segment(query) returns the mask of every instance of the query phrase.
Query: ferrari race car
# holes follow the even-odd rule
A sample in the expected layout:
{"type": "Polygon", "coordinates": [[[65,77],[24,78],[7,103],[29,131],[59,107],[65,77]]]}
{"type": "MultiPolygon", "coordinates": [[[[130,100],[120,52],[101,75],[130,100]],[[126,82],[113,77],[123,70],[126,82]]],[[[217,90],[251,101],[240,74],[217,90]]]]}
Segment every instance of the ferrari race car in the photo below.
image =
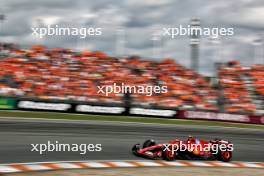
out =
{"type": "Polygon", "coordinates": [[[158,144],[153,140],[146,140],[141,148],[140,144],[135,144],[132,149],[134,155],[150,159],[163,159],[168,161],[172,161],[176,159],[184,160],[193,160],[197,159],[204,160],[218,160],[228,162],[232,159],[233,144],[227,141],[221,139],[217,139],[209,141],[202,140],[192,137],[188,137],[188,139],[184,141],[178,139],[172,140],[165,144],[158,144]]]}

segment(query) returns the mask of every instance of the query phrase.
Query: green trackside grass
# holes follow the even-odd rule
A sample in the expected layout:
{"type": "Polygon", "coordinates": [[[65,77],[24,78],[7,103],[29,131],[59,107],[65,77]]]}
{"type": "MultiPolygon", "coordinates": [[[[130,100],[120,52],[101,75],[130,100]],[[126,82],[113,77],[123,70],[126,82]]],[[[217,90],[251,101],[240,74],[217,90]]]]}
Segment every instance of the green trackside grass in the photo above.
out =
{"type": "Polygon", "coordinates": [[[122,116],[94,115],[72,114],[63,113],[45,112],[37,112],[9,111],[7,110],[3,111],[4,110],[0,111],[0,118],[3,117],[13,117],[34,118],[57,119],[78,120],[83,120],[102,121],[123,122],[127,122],[148,123],[160,124],[191,125],[216,126],[227,127],[248,128],[256,129],[260,129],[264,130],[264,125],[244,124],[237,123],[219,122],[210,121],[194,120],[169,119],[156,118],[152,118],[127,116],[122,116]]]}

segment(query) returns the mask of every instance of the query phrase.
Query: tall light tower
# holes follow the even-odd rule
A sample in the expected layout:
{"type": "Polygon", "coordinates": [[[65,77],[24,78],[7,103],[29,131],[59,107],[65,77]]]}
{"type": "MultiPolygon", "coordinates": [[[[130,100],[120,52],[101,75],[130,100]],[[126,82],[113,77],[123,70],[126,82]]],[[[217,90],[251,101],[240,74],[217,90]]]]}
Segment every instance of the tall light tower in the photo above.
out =
{"type": "Polygon", "coordinates": [[[258,63],[261,64],[259,63],[263,64],[261,60],[262,58],[263,60],[263,53],[264,55],[263,50],[263,42],[261,38],[260,36],[260,38],[253,40],[252,45],[253,43],[254,49],[254,57],[253,64],[256,64],[258,63]]]}
{"type": "Polygon", "coordinates": [[[195,30],[196,29],[200,28],[200,19],[196,18],[192,18],[191,21],[191,32],[192,31],[190,40],[191,52],[190,56],[191,62],[191,69],[197,71],[198,73],[199,69],[199,43],[200,43],[199,39],[200,37],[198,32],[197,33],[193,31],[199,31],[200,30],[195,30]],[[192,29],[195,29],[193,30],[192,29]]]}
{"type": "Polygon", "coordinates": [[[153,42],[153,58],[160,58],[158,59],[162,58],[162,47],[161,34],[156,32],[152,34],[152,39],[151,39],[153,42]]]}
{"type": "Polygon", "coordinates": [[[119,27],[116,32],[116,47],[115,45],[116,52],[116,56],[120,57],[124,57],[126,55],[125,51],[126,53],[125,48],[126,43],[125,36],[125,28],[123,27],[119,27]]]}
{"type": "Polygon", "coordinates": [[[4,14],[0,14],[0,22],[2,23],[5,19],[5,15],[4,14]]]}
{"type": "Polygon", "coordinates": [[[162,31],[160,29],[162,28],[158,25],[154,25],[152,28],[152,35],[151,37],[153,48],[152,50],[153,58],[157,58],[161,59],[163,56],[163,44],[162,31]]]}
{"type": "MultiPolygon", "coordinates": [[[[80,28],[85,27],[89,27],[89,25],[94,23],[96,18],[97,18],[97,15],[95,14],[89,13],[85,13],[80,19],[80,21],[79,19],[80,24],[78,24],[80,28]]],[[[90,44],[89,46],[90,42],[88,39],[89,38],[88,36],[85,38],[80,38],[80,36],[77,36],[76,48],[82,51],[83,50],[92,50],[92,46],[90,44]],[[80,40],[80,43],[78,43],[78,40],[80,40]]]]}
{"type": "Polygon", "coordinates": [[[0,14],[0,32],[2,30],[2,26],[3,22],[5,19],[6,18],[4,14],[0,14]]]}
{"type": "MultiPolygon", "coordinates": [[[[42,18],[39,17],[34,19],[33,18],[32,25],[34,28],[40,28],[45,26],[44,22],[42,18]]],[[[44,40],[46,40],[46,36],[43,36],[41,39],[39,35],[32,35],[33,38],[35,42],[34,43],[38,45],[45,45],[46,41],[44,40]]]]}

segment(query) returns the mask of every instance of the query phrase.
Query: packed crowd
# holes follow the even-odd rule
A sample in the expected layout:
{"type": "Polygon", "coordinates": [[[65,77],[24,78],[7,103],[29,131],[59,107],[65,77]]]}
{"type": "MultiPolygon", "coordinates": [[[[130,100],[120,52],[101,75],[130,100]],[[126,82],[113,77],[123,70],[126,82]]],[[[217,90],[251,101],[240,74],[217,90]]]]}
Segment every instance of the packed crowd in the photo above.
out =
{"type": "Polygon", "coordinates": [[[264,65],[255,65],[251,67],[245,67],[241,66],[239,62],[233,61],[221,66],[219,70],[219,77],[222,93],[224,97],[224,105],[225,111],[230,112],[239,113],[237,112],[252,113],[256,113],[263,114],[264,112],[264,65]]]}
{"type": "MultiPolygon", "coordinates": [[[[98,94],[98,86],[104,86],[118,84],[152,86],[167,86],[168,90],[166,93],[154,93],[150,96],[143,94],[135,93],[130,96],[132,104],[150,107],[162,107],[169,108],[190,109],[211,110],[215,111],[219,110],[219,89],[213,87],[205,77],[176,63],[174,59],[166,59],[159,62],[147,60],[137,57],[117,58],[111,57],[101,52],[88,52],[90,51],[77,52],[67,49],[59,48],[51,49],[41,46],[34,46],[29,49],[20,49],[16,46],[8,44],[0,44],[0,75],[0,95],[5,96],[17,96],[41,99],[79,101],[95,103],[123,103],[125,94],[119,93],[111,93],[107,96],[104,94],[98,94]]],[[[224,99],[225,110],[229,112],[256,112],[259,107],[252,101],[252,92],[263,97],[264,84],[263,79],[263,66],[256,66],[251,68],[245,69],[238,65],[234,64],[231,66],[225,65],[219,69],[219,74],[221,89],[224,99]],[[254,88],[254,91],[248,90],[247,81],[251,81],[249,88],[254,88]],[[246,76],[242,78],[241,72],[246,76]]]]}
{"type": "Polygon", "coordinates": [[[5,71],[0,72],[0,92],[2,95],[15,96],[21,96],[44,99],[74,100],[81,101],[107,103],[119,103],[123,101],[123,95],[113,93],[107,96],[103,94],[98,94],[97,86],[109,85],[125,83],[127,85],[161,86],[166,85],[168,89],[167,93],[153,94],[153,96],[149,96],[142,94],[135,94],[131,95],[134,104],[145,106],[178,107],[179,108],[204,109],[217,110],[216,102],[217,98],[216,92],[202,76],[178,64],[173,60],[169,59],[159,62],[144,60],[137,57],[124,58],[120,59],[110,57],[103,53],[97,52],[92,53],[87,51],[80,53],[65,49],[53,49],[49,50],[41,46],[35,46],[28,50],[18,49],[3,45],[1,49],[1,54],[4,55],[0,61],[0,69],[5,71]]]}

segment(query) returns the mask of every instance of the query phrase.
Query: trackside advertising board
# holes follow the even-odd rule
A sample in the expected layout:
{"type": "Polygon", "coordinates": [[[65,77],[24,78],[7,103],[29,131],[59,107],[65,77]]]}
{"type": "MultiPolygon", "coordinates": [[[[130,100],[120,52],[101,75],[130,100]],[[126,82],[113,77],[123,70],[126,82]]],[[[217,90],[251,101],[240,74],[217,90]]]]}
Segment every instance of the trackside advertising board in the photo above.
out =
{"type": "Polygon", "coordinates": [[[184,110],[179,110],[178,113],[177,118],[181,119],[200,120],[218,121],[231,122],[245,123],[254,124],[264,124],[264,117],[262,116],[257,116],[241,114],[232,114],[226,113],[210,112],[202,111],[184,110]]]}
{"type": "Polygon", "coordinates": [[[16,100],[11,98],[0,98],[0,109],[15,109],[16,107],[16,100]]]}
{"type": "Polygon", "coordinates": [[[112,105],[114,104],[106,105],[102,105],[75,103],[69,103],[61,101],[54,101],[32,100],[27,100],[21,99],[21,100],[10,98],[0,98],[0,109],[14,110],[35,111],[50,111],[57,112],[89,114],[95,114],[116,115],[135,116],[154,117],[176,119],[204,120],[213,121],[236,122],[240,123],[257,124],[264,124],[264,116],[257,116],[242,114],[234,114],[214,112],[189,110],[162,109],[154,108],[132,107],[125,107],[121,105],[112,105]]]}

